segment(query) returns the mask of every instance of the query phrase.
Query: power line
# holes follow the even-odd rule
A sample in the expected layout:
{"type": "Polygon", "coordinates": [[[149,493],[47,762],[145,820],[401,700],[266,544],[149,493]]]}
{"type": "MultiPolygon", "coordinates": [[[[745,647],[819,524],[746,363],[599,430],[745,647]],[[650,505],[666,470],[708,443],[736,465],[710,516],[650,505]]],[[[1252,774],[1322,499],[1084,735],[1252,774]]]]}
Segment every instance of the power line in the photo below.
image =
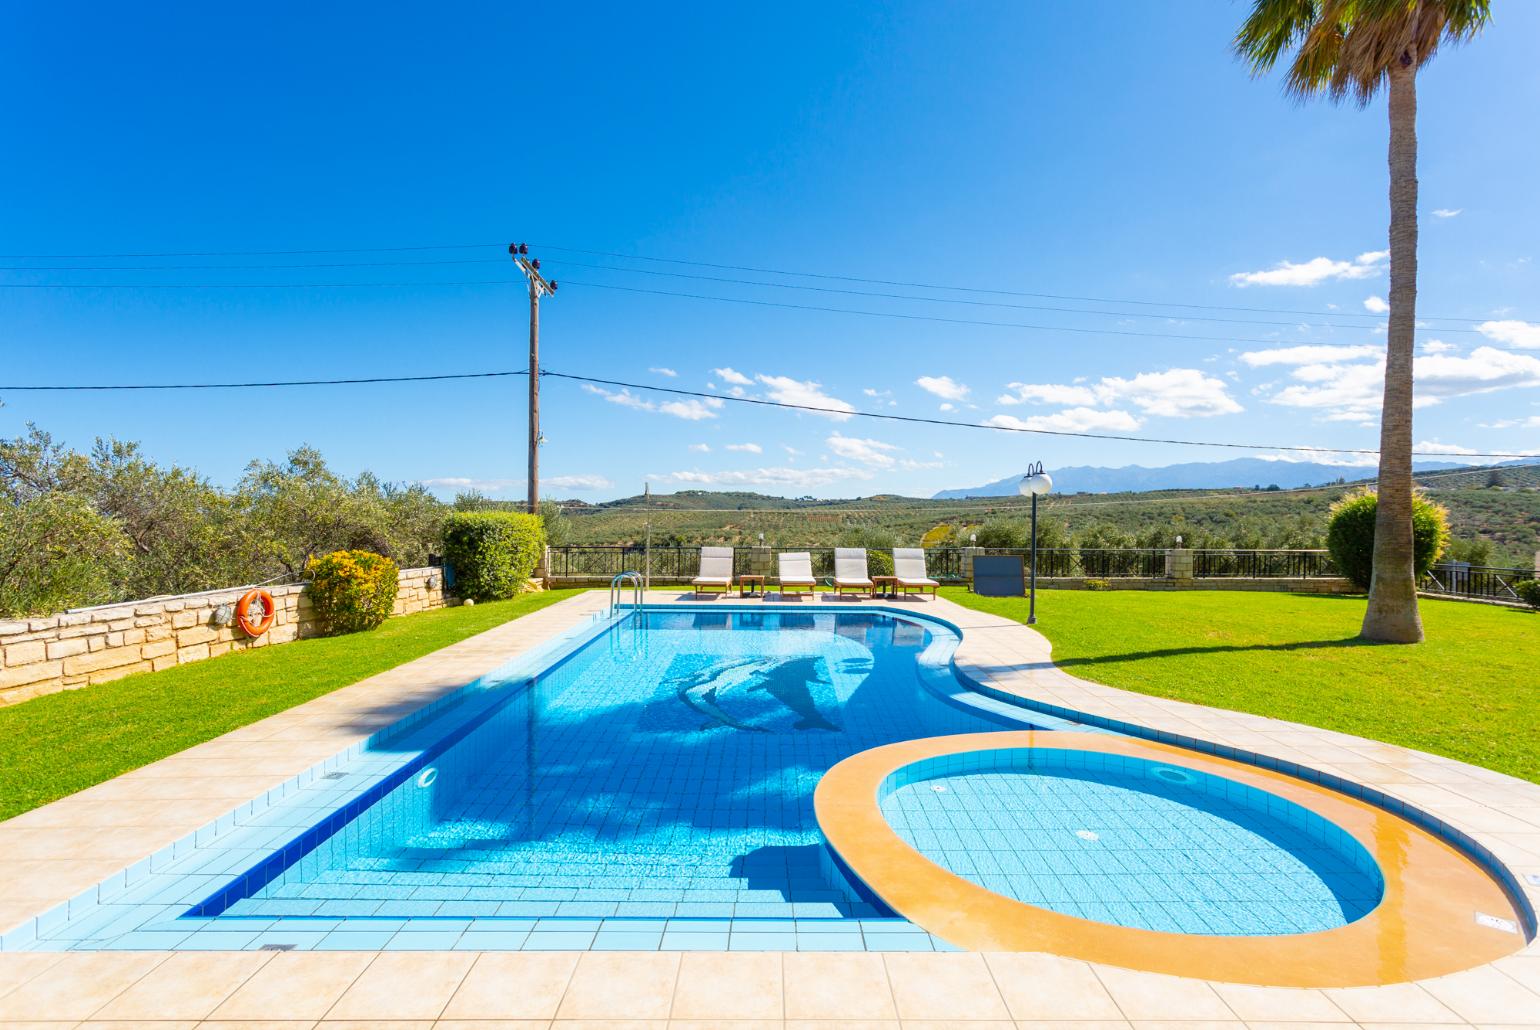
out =
{"type": "MultiPolygon", "coordinates": [[[[556,264],[586,269],[611,271],[739,285],[909,301],[1064,313],[1152,319],[1175,319],[1228,324],[1297,327],[1298,321],[1265,320],[1194,315],[1176,315],[1168,313],[1076,308],[945,297],[931,297],[885,292],[877,292],[791,283],[782,283],[607,265],[586,263],[557,259],[556,264]]],[[[1332,322],[1315,322],[1314,326],[1364,331],[1373,328],[1369,326],[1332,322]]],[[[1445,328],[1433,331],[1445,333],[1480,333],[1477,329],[1459,328],[1445,328]]]]}
{"type": "MultiPolygon", "coordinates": [[[[1378,454],[1378,450],[1359,448],[1330,448],[1313,446],[1205,441],[993,425],[927,417],[902,415],[735,396],[541,370],[542,376],[600,385],[774,408],[805,411],[843,417],[857,417],[905,423],[1051,436],[1128,442],[1324,454],[1378,454]]],[[[171,390],[215,390],[272,387],[346,385],[400,382],[418,382],[522,376],[529,374],[527,370],[409,376],[353,378],[346,379],[157,384],[0,384],[0,390],[39,392],[171,390]]],[[[1468,452],[1459,457],[1540,458],[1540,454],[1468,452]]],[[[1417,456],[1450,457],[1445,452],[1411,452],[1417,456]]]]}
{"type": "MultiPolygon", "coordinates": [[[[1193,303],[1051,293],[884,279],[841,274],[799,271],[560,246],[542,243],[530,245],[553,251],[704,268],[908,288],[1078,302],[1242,312],[1327,317],[1380,318],[1374,313],[1193,303]]],[[[207,257],[251,257],[420,252],[504,248],[507,241],[464,244],[269,250],[186,251],[174,252],[123,252],[0,254],[2,260],[66,260],[207,257]]],[[[1419,318],[1426,320],[1477,323],[1488,319],[1420,313],[1419,318]]]]}
{"type": "Polygon", "coordinates": [[[988,320],[956,318],[943,316],[834,307],[749,298],[737,298],[564,279],[565,284],[659,296],[740,304],[785,309],[948,324],[1006,328],[1085,335],[1167,339],[1216,344],[1251,343],[1269,346],[1340,345],[1331,341],[1311,340],[1288,340],[1226,336],[1220,337],[1132,330],[1083,328],[988,320]]]}
{"type": "MultiPolygon", "coordinates": [[[[540,244],[543,249],[572,253],[736,271],[803,277],[877,285],[1094,303],[1130,304],[1142,306],[1191,308],[1197,310],[1238,311],[1255,313],[1294,314],[1308,316],[1378,318],[1382,316],[1371,313],[1218,305],[1057,294],[893,280],[707,262],[540,244]]],[[[1419,314],[1418,318],[1442,321],[1480,322],[1487,319],[1419,314]]]]}
{"type": "Polygon", "coordinates": [[[347,385],[458,380],[526,376],[528,370],[409,376],[303,380],[214,383],[108,384],[63,385],[0,385],[0,391],[62,392],[85,391],[217,390],[274,387],[347,385]]]}
{"type": "MultiPolygon", "coordinates": [[[[604,385],[729,402],[812,412],[843,417],[859,417],[907,423],[1077,438],[1252,450],[1285,451],[1321,454],[1379,454],[1378,449],[1336,448],[1295,445],[1272,445],[1143,437],[1125,435],[993,425],[935,418],[860,411],[852,409],[799,404],[759,398],[741,397],[648,384],[643,384],[556,372],[541,368],[541,375],[598,385],[604,385]]],[[[1540,458],[1540,454],[1467,452],[1459,457],[1540,458]]],[[[1449,457],[1448,453],[1412,451],[1417,456],[1449,457]]]]}

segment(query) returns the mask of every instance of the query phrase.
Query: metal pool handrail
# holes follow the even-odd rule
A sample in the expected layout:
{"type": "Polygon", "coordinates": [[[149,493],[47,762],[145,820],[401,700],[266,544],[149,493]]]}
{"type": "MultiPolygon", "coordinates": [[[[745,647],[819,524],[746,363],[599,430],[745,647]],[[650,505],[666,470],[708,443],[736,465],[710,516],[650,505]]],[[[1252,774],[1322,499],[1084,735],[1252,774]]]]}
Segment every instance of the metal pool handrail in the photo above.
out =
{"type": "Polygon", "coordinates": [[[632,583],[633,599],[633,607],[640,608],[643,602],[643,592],[644,586],[642,576],[637,571],[624,571],[612,578],[610,585],[608,614],[612,616],[618,608],[619,601],[623,585],[627,582],[632,583]]]}

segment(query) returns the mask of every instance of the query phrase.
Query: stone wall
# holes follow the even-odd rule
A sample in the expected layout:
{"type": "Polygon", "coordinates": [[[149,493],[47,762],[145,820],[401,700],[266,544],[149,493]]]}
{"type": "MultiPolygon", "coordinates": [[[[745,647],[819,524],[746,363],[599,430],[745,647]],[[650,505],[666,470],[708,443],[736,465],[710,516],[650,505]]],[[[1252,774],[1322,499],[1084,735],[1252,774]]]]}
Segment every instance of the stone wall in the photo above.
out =
{"type": "MultiPolygon", "coordinates": [[[[277,609],[272,626],[261,637],[249,638],[230,619],[221,624],[224,606],[232,606],[249,586],[82,609],[46,617],[0,622],[0,706],[58,691],[88,686],[140,672],[154,671],[223,654],[235,650],[262,647],[321,634],[303,584],[269,587],[277,609]]],[[[402,569],[394,615],[410,614],[446,606],[441,568],[402,569]]]]}

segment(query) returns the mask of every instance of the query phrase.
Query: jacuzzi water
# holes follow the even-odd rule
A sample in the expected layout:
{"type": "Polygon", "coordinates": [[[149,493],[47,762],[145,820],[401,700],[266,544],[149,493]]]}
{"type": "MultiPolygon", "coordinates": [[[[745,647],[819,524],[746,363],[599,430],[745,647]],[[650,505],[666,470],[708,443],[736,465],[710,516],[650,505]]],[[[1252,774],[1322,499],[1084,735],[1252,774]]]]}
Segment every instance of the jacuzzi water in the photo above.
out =
{"type": "Polygon", "coordinates": [[[882,813],[902,838],[937,864],[996,893],[1061,913],[1128,927],[1212,935],[1278,935],[1326,930],[1355,921],[1376,907],[1385,889],[1382,874],[1371,856],[1355,839],[1315,813],[1271,793],[1198,771],[1130,757],[1073,750],[1032,747],[968,755],[970,768],[958,770],[959,759],[932,759],[901,770],[884,785],[882,813]]]}
{"type": "Polygon", "coordinates": [[[334,917],[512,917],[860,919],[888,913],[856,894],[824,861],[811,796],[822,773],[848,755],[885,743],[934,735],[1044,725],[963,710],[926,687],[922,675],[941,675],[956,688],[946,667],[957,638],[949,629],[873,612],[667,611],[633,615],[527,685],[510,684],[489,715],[452,744],[401,770],[403,782],[358,813],[330,813],[300,841],[223,886],[190,913],[199,916],[334,917]]]}

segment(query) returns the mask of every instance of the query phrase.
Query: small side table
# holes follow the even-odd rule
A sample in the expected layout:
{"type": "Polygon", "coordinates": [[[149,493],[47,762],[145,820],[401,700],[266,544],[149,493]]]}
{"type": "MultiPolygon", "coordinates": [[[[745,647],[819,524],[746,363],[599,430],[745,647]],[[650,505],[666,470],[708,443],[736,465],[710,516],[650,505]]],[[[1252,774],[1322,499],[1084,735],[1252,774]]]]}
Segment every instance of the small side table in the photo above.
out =
{"type": "Polygon", "coordinates": [[[880,596],[887,598],[896,598],[898,594],[898,578],[894,576],[886,576],[878,575],[872,577],[873,585],[873,597],[880,596]]]}
{"type": "Polygon", "coordinates": [[[755,595],[762,597],[765,595],[765,579],[763,575],[747,574],[738,576],[739,598],[755,595]],[[753,591],[749,588],[754,585],[753,591]]]}

